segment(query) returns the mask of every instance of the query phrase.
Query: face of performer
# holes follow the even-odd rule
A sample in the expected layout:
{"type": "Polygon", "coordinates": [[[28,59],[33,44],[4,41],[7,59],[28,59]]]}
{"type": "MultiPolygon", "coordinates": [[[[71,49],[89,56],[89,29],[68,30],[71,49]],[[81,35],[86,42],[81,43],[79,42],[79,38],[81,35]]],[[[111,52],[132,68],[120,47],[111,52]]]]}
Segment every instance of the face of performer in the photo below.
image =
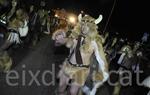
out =
{"type": "Polygon", "coordinates": [[[31,13],[34,9],[34,6],[32,4],[30,7],[30,11],[31,13]]]}
{"type": "Polygon", "coordinates": [[[16,12],[16,16],[20,17],[23,13],[23,10],[22,9],[18,9],[16,12]]]}
{"type": "Polygon", "coordinates": [[[140,47],[140,43],[139,42],[135,43],[134,48],[134,49],[138,49],[140,47]]]}
{"type": "Polygon", "coordinates": [[[87,35],[89,32],[89,28],[87,24],[88,23],[82,22],[81,24],[81,28],[82,32],[81,30],[82,34],[87,35]]]}
{"type": "Polygon", "coordinates": [[[17,4],[17,1],[16,0],[12,0],[12,5],[14,8],[17,4]]]}

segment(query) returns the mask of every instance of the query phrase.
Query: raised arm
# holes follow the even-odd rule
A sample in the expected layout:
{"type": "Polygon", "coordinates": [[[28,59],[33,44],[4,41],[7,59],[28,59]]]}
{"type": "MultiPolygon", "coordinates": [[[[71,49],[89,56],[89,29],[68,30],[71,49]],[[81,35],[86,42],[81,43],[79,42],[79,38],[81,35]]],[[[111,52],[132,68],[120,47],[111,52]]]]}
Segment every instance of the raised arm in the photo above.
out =
{"type": "Polygon", "coordinates": [[[12,8],[8,14],[7,17],[8,22],[9,21],[11,17],[12,17],[16,10],[17,2],[18,1],[13,0],[12,3],[12,8]]]}

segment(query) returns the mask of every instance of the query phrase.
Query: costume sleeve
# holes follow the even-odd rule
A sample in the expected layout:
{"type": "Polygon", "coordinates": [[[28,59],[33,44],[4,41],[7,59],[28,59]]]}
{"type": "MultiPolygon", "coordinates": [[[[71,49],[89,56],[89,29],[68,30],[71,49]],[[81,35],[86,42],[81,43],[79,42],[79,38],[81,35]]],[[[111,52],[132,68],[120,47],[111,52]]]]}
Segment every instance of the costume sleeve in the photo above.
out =
{"type": "Polygon", "coordinates": [[[97,61],[99,65],[99,72],[100,70],[103,71],[105,66],[104,67],[105,64],[101,57],[100,58],[100,54],[98,50],[98,47],[95,41],[93,43],[94,49],[94,53],[97,61]]]}
{"type": "Polygon", "coordinates": [[[98,72],[102,72],[103,76],[103,81],[102,79],[103,82],[107,80],[109,76],[107,69],[109,69],[105,66],[107,66],[107,63],[105,62],[103,57],[101,57],[106,55],[100,55],[99,47],[98,46],[96,42],[95,41],[93,42],[94,48],[94,52],[96,59],[98,63],[99,69],[98,67],[98,72]]]}

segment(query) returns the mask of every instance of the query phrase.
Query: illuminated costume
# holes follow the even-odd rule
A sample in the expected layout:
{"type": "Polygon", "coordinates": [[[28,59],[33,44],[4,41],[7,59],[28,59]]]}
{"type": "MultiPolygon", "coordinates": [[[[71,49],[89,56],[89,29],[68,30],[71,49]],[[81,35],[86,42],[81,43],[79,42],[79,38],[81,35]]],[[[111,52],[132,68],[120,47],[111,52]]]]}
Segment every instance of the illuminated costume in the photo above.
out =
{"type": "MultiPolygon", "coordinates": [[[[71,84],[78,85],[76,86],[82,87],[84,86],[88,76],[90,70],[91,60],[91,59],[93,56],[94,55],[98,63],[98,68],[97,72],[96,69],[92,74],[93,78],[92,76],[93,86],[92,91],[91,91],[87,94],[94,95],[95,95],[97,88],[105,82],[108,78],[109,77],[108,72],[108,64],[106,60],[102,44],[102,40],[100,36],[98,35],[97,28],[98,28],[97,25],[102,19],[102,15],[101,14],[97,20],[88,15],[85,15],[82,19],[82,17],[80,14],[78,18],[79,19],[79,23],[76,25],[66,42],[66,45],[69,49],[70,47],[70,54],[68,58],[64,61],[61,71],[59,73],[58,77],[59,77],[61,81],[62,75],[64,75],[70,79],[71,79],[71,84]]],[[[75,95],[74,93],[73,95],[75,95]]]]}

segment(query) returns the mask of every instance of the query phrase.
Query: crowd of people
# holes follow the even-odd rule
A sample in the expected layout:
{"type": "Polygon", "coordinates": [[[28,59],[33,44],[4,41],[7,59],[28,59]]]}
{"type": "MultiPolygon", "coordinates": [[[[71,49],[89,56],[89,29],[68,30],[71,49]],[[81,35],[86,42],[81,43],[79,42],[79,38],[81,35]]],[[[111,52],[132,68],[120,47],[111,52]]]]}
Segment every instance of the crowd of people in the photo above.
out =
{"type": "MultiPolygon", "coordinates": [[[[149,33],[144,33],[141,39],[136,41],[132,42],[130,40],[119,37],[119,33],[112,34],[108,32],[102,33],[98,31],[98,24],[102,21],[103,17],[102,15],[99,15],[98,19],[96,19],[87,14],[82,14],[84,13],[79,14],[77,23],[74,26],[70,25],[63,26],[59,26],[59,21],[51,11],[46,10],[43,8],[37,8],[33,5],[30,6],[29,11],[21,7],[18,7],[18,4],[16,0],[11,0],[11,8],[9,12],[5,12],[1,14],[0,43],[0,71],[6,72],[10,70],[12,65],[12,60],[7,51],[7,50],[15,45],[19,45],[20,47],[29,46],[33,46],[37,44],[40,40],[42,38],[42,34],[48,34],[48,35],[52,34],[52,38],[55,42],[54,46],[58,47],[62,45],[66,45],[66,47],[70,49],[70,53],[63,63],[60,70],[58,74],[59,82],[59,87],[55,94],[62,95],[75,95],[82,94],[82,92],[87,95],[96,95],[97,89],[107,82],[108,78],[111,81],[115,80],[117,84],[114,88],[112,95],[119,95],[122,84],[120,83],[118,78],[114,77],[114,75],[120,76],[121,75],[125,77],[129,77],[129,75],[123,72],[129,71],[134,76],[139,70],[145,71],[140,78],[143,85],[149,89],[150,87],[150,43],[149,33]],[[110,74],[111,71],[115,71],[118,72],[114,74],[110,74]],[[66,90],[68,85],[70,86],[69,91],[66,90]]],[[[147,95],[150,95],[150,91],[149,91],[147,95]]],[[[133,77],[133,80],[138,80],[133,77]]],[[[134,85],[138,86],[137,84],[134,85]]]]}
{"type": "Polygon", "coordinates": [[[37,44],[41,39],[44,33],[45,34],[49,35],[53,32],[50,31],[54,31],[59,25],[58,24],[59,19],[55,17],[55,15],[52,10],[47,10],[42,6],[38,7],[34,5],[30,5],[29,7],[30,8],[21,6],[21,4],[16,0],[11,0],[9,3],[9,0],[2,0],[0,10],[1,11],[0,18],[0,54],[4,56],[0,56],[1,60],[0,59],[0,66],[1,70],[7,71],[11,68],[12,62],[11,58],[8,55],[7,51],[11,48],[18,47],[31,47],[31,48],[37,44]],[[3,61],[7,61],[9,65],[9,67],[1,66],[2,65],[4,65],[3,61]],[[6,1],[7,3],[8,4],[4,6],[7,7],[7,11],[3,8],[6,1]],[[10,61],[7,60],[9,59],[5,57],[9,57],[10,60],[10,61]],[[6,68],[8,69],[5,69],[6,68]]]}

